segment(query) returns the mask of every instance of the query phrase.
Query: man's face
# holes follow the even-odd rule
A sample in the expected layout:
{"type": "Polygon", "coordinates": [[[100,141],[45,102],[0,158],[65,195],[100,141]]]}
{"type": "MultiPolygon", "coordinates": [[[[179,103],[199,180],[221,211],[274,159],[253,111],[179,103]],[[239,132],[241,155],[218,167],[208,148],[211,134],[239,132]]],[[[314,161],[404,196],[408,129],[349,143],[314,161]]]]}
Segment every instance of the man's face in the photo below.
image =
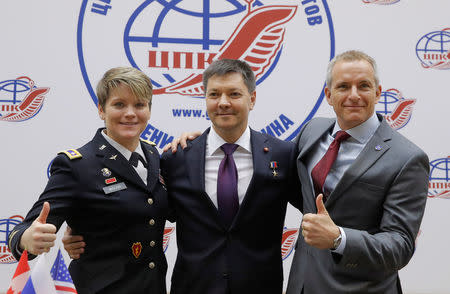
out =
{"type": "Polygon", "coordinates": [[[327,101],[333,108],[336,114],[339,125],[343,130],[350,129],[364,122],[373,115],[375,104],[379,101],[381,93],[381,85],[376,86],[373,69],[369,62],[362,60],[357,61],[340,61],[335,64],[332,73],[332,83],[325,88],[325,93],[327,101]]]}
{"type": "Polygon", "coordinates": [[[208,80],[206,92],[206,105],[208,114],[213,124],[215,131],[225,139],[230,138],[238,139],[247,127],[249,111],[253,109],[255,102],[256,92],[250,93],[247,88],[240,73],[233,72],[220,76],[214,75],[208,80]]]}

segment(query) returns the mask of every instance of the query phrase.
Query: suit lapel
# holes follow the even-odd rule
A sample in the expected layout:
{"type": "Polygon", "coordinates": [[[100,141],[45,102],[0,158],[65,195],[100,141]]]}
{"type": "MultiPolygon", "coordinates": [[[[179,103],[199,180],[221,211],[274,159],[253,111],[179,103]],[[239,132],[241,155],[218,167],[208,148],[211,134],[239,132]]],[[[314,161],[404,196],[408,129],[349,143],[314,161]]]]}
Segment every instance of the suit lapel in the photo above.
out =
{"type": "Polygon", "coordinates": [[[249,205],[248,202],[252,202],[248,199],[256,195],[252,191],[257,183],[261,173],[267,172],[271,172],[269,164],[271,157],[271,153],[272,147],[266,138],[262,135],[251,129],[251,135],[250,139],[252,152],[253,170],[253,175],[243,200],[240,206],[237,214],[231,226],[234,227],[239,220],[241,214],[245,214],[245,207],[249,205]],[[264,147],[267,147],[269,151],[264,153],[264,147]]]}
{"type": "Polygon", "coordinates": [[[183,152],[185,152],[185,156],[186,168],[193,191],[201,191],[199,197],[202,198],[200,201],[205,201],[214,216],[215,216],[216,222],[223,226],[223,224],[219,216],[218,210],[205,190],[205,168],[206,146],[207,137],[210,130],[209,127],[204,133],[190,144],[188,146],[183,152]]]}
{"type": "Polygon", "coordinates": [[[369,140],[364,148],[352,164],[347,170],[330,195],[326,203],[327,206],[331,205],[335,200],[339,198],[342,193],[364,173],[378,160],[382,157],[385,152],[389,150],[390,147],[388,143],[391,139],[392,135],[392,130],[385,120],[383,120],[371,139],[369,140]]]}
{"type": "Polygon", "coordinates": [[[301,161],[303,158],[323,135],[331,130],[334,126],[335,120],[330,119],[328,120],[321,120],[316,122],[318,123],[311,127],[304,130],[302,134],[300,139],[298,148],[300,148],[300,152],[298,157],[301,161]],[[324,131],[317,131],[322,130],[324,131]]]}
{"type": "Polygon", "coordinates": [[[93,140],[97,149],[96,151],[96,155],[103,158],[103,163],[105,166],[119,175],[123,178],[141,188],[147,190],[147,188],[135,170],[123,156],[122,154],[113,147],[106,141],[101,133],[102,129],[100,129],[97,133],[93,140]]]}
{"type": "Polygon", "coordinates": [[[205,164],[206,148],[206,144],[207,136],[209,132],[209,127],[198,139],[192,142],[183,152],[185,152],[186,170],[188,171],[190,182],[193,188],[197,190],[205,191],[205,164]]]}

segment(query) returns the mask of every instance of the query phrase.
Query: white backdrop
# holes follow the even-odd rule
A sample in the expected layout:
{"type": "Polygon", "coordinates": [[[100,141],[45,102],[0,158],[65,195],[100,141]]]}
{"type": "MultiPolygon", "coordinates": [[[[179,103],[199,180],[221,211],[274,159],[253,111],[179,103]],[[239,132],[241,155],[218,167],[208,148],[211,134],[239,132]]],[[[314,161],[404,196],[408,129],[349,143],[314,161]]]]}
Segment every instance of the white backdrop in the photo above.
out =
{"type": "MultiPolygon", "coordinates": [[[[334,54],[350,49],[361,49],[377,60],[384,93],[383,99],[376,109],[390,116],[400,132],[425,150],[432,164],[430,194],[415,254],[411,261],[400,273],[405,293],[450,293],[450,266],[449,235],[445,233],[450,221],[447,213],[450,207],[449,193],[450,143],[449,129],[450,35],[450,0],[363,0],[341,1],[330,0],[204,1],[186,0],[182,1],[98,0],[70,1],[42,0],[17,0],[0,2],[1,45],[0,50],[0,162],[1,166],[0,231],[0,293],[6,291],[17,264],[10,262],[10,255],[6,248],[6,236],[20,216],[24,216],[45,186],[49,163],[59,150],[79,147],[89,140],[102,122],[98,117],[91,90],[105,71],[113,66],[130,65],[139,67],[151,77],[157,90],[153,100],[152,117],[143,137],[156,141],[159,147],[185,130],[202,130],[209,125],[204,110],[204,100],[198,94],[186,95],[170,93],[170,86],[192,74],[199,74],[213,55],[246,58],[261,69],[258,79],[256,107],[251,114],[250,125],[257,130],[263,130],[285,140],[292,139],[303,122],[313,116],[333,116],[332,109],[321,100],[326,64],[334,54]],[[37,88],[48,88],[48,92],[34,98],[37,88]],[[247,2],[253,2],[254,6],[248,13],[247,2]],[[259,17],[263,9],[271,16],[259,17]],[[31,80],[35,85],[30,94],[31,80]],[[26,108],[25,101],[32,101],[26,108]],[[263,47],[271,42],[272,47],[263,47]]],[[[171,234],[166,253],[169,261],[168,282],[176,254],[175,234],[171,234]]],[[[301,215],[290,206],[285,224],[288,229],[297,229],[301,215]]],[[[284,243],[284,265],[286,282],[291,261],[292,237],[284,243]]]]}

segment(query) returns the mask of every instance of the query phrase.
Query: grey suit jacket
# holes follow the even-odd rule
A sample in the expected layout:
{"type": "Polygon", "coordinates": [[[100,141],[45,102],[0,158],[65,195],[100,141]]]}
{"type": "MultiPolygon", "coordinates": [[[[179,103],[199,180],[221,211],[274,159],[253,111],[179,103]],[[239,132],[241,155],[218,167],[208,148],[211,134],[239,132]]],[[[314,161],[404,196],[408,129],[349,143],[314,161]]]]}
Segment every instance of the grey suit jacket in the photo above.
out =
{"type": "MultiPolygon", "coordinates": [[[[401,293],[401,287],[398,278],[398,271],[408,263],[415,251],[415,241],[425,208],[428,186],[429,163],[427,155],[418,147],[390,127],[383,119],[375,133],[355,161],[345,173],[327,199],[325,205],[331,217],[336,224],[344,229],[347,239],[343,255],[336,254],[329,250],[321,250],[306,244],[300,233],[289,277],[287,294],[300,294],[303,288],[304,294],[319,293],[401,293]]],[[[302,183],[303,203],[304,213],[316,213],[315,197],[305,162],[310,155],[315,152],[315,145],[322,136],[333,128],[336,119],[316,118],[303,127],[296,140],[300,153],[297,159],[298,174],[302,183]]]]}

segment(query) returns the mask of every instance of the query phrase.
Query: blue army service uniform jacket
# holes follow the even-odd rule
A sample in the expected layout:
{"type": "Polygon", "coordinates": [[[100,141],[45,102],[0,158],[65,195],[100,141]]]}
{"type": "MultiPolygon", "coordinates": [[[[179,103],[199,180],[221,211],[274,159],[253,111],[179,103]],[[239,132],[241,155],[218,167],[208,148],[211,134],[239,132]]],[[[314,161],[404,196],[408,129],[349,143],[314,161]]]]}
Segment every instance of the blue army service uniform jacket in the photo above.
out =
{"type": "Polygon", "coordinates": [[[175,213],[178,253],[172,276],[171,294],[239,294],[243,293],[274,294],[282,294],[283,274],[281,251],[281,244],[286,208],[288,201],[296,205],[301,202],[300,187],[296,170],[296,146],[291,142],[282,141],[268,135],[251,130],[251,144],[254,170],[252,178],[236,217],[229,228],[225,227],[220,218],[217,209],[205,191],[205,155],[208,130],[191,142],[184,150],[179,147],[177,153],[165,152],[162,157],[161,166],[168,186],[169,202],[175,213]],[[276,168],[271,168],[271,162],[276,162],[276,168]]]}
{"type": "Polygon", "coordinates": [[[140,142],[149,167],[146,186],[135,170],[123,156],[105,140],[99,129],[92,141],[77,150],[71,150],[72,154],[80,153],[81,157],[71,159],[64,154],[59,154],[54,160],[51,167],[51,176],[45,189],[22,223],[16,226],[11,233],[9,245],[17,260],[20,257],[15,249],[23,233],[39,215],[44,201],[50,202],[50,212],[47,222],[55,225],[58,229],[65,220],[75,233],[83,236],[87,246],[80,259],[71,262],[69,270],[79,294],[104,293],[110,294],[139,293],[165,294],[167,264],[163,250],[163,233],[168,210],[166,189],[159,179],[159,155],[156,148],[145,142],[140,142]],[[107,179],[114,183],[106,184],[107,179]]]}

